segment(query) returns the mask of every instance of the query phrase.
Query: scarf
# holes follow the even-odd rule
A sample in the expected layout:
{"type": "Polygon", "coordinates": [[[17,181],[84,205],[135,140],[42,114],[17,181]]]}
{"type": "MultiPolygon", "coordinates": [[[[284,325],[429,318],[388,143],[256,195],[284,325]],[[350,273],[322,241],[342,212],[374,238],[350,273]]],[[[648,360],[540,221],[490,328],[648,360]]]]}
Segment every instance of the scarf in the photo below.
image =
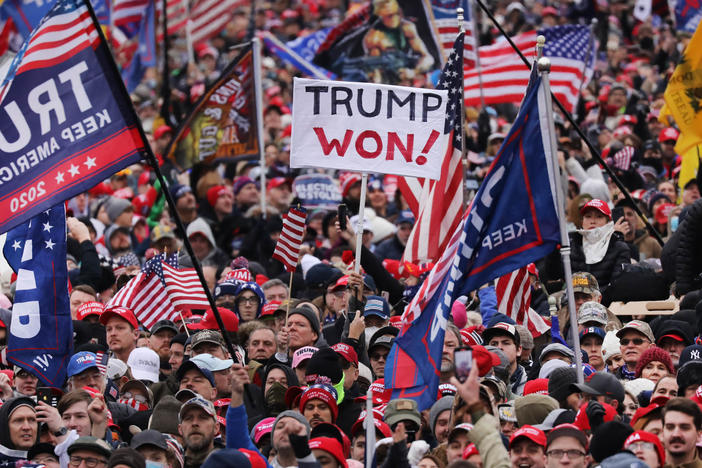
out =
{"type": "Polygon", "coordinates": [[[627,367],[628,366],[624,365],[620,368],[621,370],[621,374],[624,380],[634,380],[636,377],[635,372],[632,372],[628,371],[627,367]]]}
{"type": "Polygon", "coordinates": [[[585,260],[586,264],[594,264],[600,262],[604,257],[608,249],[610,239],[614,231],[614,225],[611,221],[601,227],[588,230],[578,230],[583,239],[583,248],[585,256],[585,260]]]}

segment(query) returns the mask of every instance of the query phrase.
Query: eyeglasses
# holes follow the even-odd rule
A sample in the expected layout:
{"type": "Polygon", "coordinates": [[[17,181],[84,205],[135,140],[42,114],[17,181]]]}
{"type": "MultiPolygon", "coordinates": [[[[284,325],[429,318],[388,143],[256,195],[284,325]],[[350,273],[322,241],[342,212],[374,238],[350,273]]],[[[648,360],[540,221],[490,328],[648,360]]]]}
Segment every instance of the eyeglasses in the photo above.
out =
{"type": "Polygon", "coordinates": [[[386,360],[389,353],[373,353],[370,357],[371,360],[375,360],[378,361],[382,359],[382,360],[386,360]]]}
{"type": "Polygon", "coordinates": [[[574,449],[566,450],[555,449],[550,451],[546,452],[547,456],[552,457],[557,459],[561,459],[565,453],[568,459],[575,459],[586,456],[586,453],[579,450],[574,449]]]}
{"type": "Polygon", "coordinates": [[[259,300],[257,296],[252,296],[248,297],[242,297],[238,299],[237,298],[237,303],[241,304],[242,303],[256,304],[259,300]]]}
{"type": "Polygon", "coordinates": [[[652,451],[656,449],[654,443],[650,442],[638,441],[639,442],[634,442],[630,444],[625,448],[632,451],[643,450],[648,450],[652,451]]]}
{"type": "Polygon", "coordinates": [[[636,346],[640,346],[641,345],[645,342],[643,338],[632,338],[634,339],[622,338],[624,339],[620,339],[620,345],[625,346],[629,345],[630,343],[636,346]]]}
{"type": "Polygon", "coordinates": [[[71,466],[79,466],[83,461],[85,464],[88,468],[94,468],[100,465],[107,465],[107,459],[100,459],[89,457],[80,457],[75,455],[70,457],[69,462],[71,466]]]}

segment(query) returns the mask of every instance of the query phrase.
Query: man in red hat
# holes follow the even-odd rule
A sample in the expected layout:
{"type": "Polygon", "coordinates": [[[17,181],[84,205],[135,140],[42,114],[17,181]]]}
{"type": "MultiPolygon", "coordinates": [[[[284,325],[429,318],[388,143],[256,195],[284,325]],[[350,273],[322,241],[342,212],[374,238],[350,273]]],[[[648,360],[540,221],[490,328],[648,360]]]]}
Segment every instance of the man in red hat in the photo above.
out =
{"type": "Polygon", "coordinates": [[[543,431],[534,427],[526,424],[513,434],[509,443],[510,460],[513,468],[529,467],[532,468],[544,468],[546,463],[546,456],[545,452],[546,442],[546,437],[543,431]]]}
{"type": "Polygon", "coordinates": [[[104,311],[100,318],[100,323],[105,326],[107,343],[109,348],[117,359],[127,363],[130,354],[136,347],[137,341],[139,337],[138,322],[134,314],[130,309],[123,307],[113,307],[104,311]]]}
{"type": "Polygon", "coordinates": [[[338,415],[338,408],[336,400],[335,392],[332,387],[325,385],[315,385],[305,390],[300,399],[300,411],[308,422],[312,428],[321,423],[329,423],[334,424],[338,415]]]}

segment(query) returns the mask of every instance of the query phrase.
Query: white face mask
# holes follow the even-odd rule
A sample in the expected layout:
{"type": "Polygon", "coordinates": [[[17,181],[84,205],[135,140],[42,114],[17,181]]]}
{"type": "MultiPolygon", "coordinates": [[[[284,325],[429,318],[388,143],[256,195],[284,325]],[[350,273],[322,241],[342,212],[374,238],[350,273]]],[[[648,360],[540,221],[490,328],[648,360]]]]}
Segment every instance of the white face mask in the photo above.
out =
{"type": "Polygon", "coordinates": [[[379,330],[379,327],[368,327],[364,329],[365,341],[367,347],[370,343],[370,340],[374,333],[379,330]]]}
{"type": "Polygon", "coordinates": [[[586,262],[586,264],[592,264],[597,263],[603,259],[608,249],[610,239],[614,231],[614,223],[610,221],[605,225],[597,228],[586,230],[579,230],[577,231],[583,235],[583,246],[586,262]]]}

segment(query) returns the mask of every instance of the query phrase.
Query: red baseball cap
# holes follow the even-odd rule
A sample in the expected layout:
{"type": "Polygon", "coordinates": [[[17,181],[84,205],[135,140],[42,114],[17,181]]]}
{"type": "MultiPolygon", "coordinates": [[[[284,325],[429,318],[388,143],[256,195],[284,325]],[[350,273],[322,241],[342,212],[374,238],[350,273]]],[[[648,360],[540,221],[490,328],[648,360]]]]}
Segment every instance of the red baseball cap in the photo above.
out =
{"type": "Polygon", "coordinates": [[[509,443],[510,449],[518,438],[524,437],[541,446],[544,447],[546,446],[546,437],[545,433],[541,430],[530,425],[525,425],[520,428],[514,433],[510,439],[509,443]]]}
{"type": "Polygon", "coordinates": [[[282,185],[290,185],[288,180],[284,177],[274,177],[269,180],[266,186],[268,191],[269,189],[280,187],[282,185]]]}
{"type": "Polygon", "coordinates": [[[348,285],[349,275],[345,275],[340,278],[339,278],[331,289],[331,291],[335,290],[340,287],[342,286],[346,287],[348,285]]]}
{"type": "Polygon", "coordinates": [[[282,303],[281,301],[271,301],[263,305],[260,317],[270,316],[274,316],[276,311],[279,309],[282,303]]]}
{"type": "Polygon", "coordinates": [[[226,194],[229,189],[223,185],[217,185],[210,188],[207,192],[206,197],[209,204],[213,207],[216,203],[218,199],[221,195],[226,194]]]}
{"type": "Polygon", "coordinates": [[[275,421],[275,417],[270,417],[262,420],[255,425],[252,431],[253,435],[252,438],[257,445],[261,438],[266,435],[271,433],[275,421]]]}
{"type": "Polygon", "coordinates": [[[462,455],[462,459],[467,459],[472,456],[480,453],[475,445],[476,444],[470,443],[465,448],[462,455]]]}
{"type": "MultiPolygon", "coordinates": [[[[376,429],[384,438],[388,437],[392,437],[392,431],[388,425],[382,420],[382,414],[377,414],[374,408],[373,415],[373,421],[376,429]]],[[[360,431],[365,429],[363,424],[366,416],[366,412],[364,409],[357,420],[353,425],[351,429],[351,435],[354,436],[360,431]]]]}
{"type": "Polygon", "coordinates": [[[157,140],[163,136],[167,133],[172,133],[173,131],[171,127],[167,125],[163,124],[164,125],[160,125],[153,133],[153,136],[154,140],[157,140]]]}
{"type": "Polygon", "coordinates": [[[476,345],[472,347],[472,352],[473,358],[477,363],[479,370],[479,375],[484,376],[488,374],[492,368],[499,365],[501,361],[498,355],[489,351],[484,346],[476,345]]]}
{"type": "MultiPolygon", "coordinates": [[[[373,397],[373,405],[375,406],[389,403],[392,393],[392,389],[386,389],[384,383],[384,379],[378,379],[371,384],[369,388],[371,389],[373,397]]],[[[366,401],[367,397],[365,395],[358,397],[354,401],[361,402],[366,401]]]]}
{"type": "MultiPolygon", "coordinates": [[[[187,325],[188,329],[195,330],[220,330],[214,314],[211,308],[208,308],[200,321],[196,323],[187,325]]],[[[233,311],[222,307],[217,307],[219,313],[225,326],[225,330],[232,332],[238,332],[239,318],[233,311]]]]}
{"type": "Polygon", "coordinates": [[[525,396],[531,394],[538,394],[549,395],[548,390],[548,383],[549,379],[545,378],[531,380],[526,382],[524,387],[523,394],[525,396]]]}
{"type": "Polygon", "coordinates": [[[676,129],[671,127],[667,127],[660,132],[658,140],[661,143],[666,142],[664,141],[676,140],[678,139],[679,133],[676,129]]]}
{"type": "Polygon", "coordinates": [[[96,301],[91,301],[85,303],[78,307],[76,314],[76,320],[82,320],[91,315],[97,315],[98,317],[102,315],[104,310],[104,304],[96,301]]]}
{"type": "Polygon", "coordinates": [[[251,450],[240,448],[237,450],[247,458],[250,463],[252,468],[267,468],[268,464],[265,458],[259,453],[251,450]]]}
{"type": "Polygon", "coordinates": [[[663,407],[663,405],[656,403],[652,403],[645,407],[639,407],[635,412],[632,418],[630,423],[632,427],[636,429],[636,425],[639,419],[643,418],[647,419],[646,417],[651,413],[663,407]]]}
{"type": "Polygon", "coordinates": [[[350,345],[343,343],[337,343],[330,348],[342,357],[348,362],[353,364],[358,368],[358,357],[356,351],[350,345]]]}
{"type": "Polygon", "coordinates": [[[584,214],[586,210],[590,209],[594,209],[598,211],[606,216],[611,220],[611,211],[607,203],[601,200],[597,199],[592,199],[583,206],[580,211],[581,214],[584,214]]]}
{"type": "Polygon", "coordinates": [[[662,445],[658,436],[649,432],[645,431],[635,431],[626,439],[624,443],[623,448],[629,450],[629,446],[634,443],[639,441],[653,443],[656,449],[658,455],[660,466],[663,466],[665,463],[665,451],[662,445]]]}
{"type": "Polygon", "coordinates": [[[344,456],[341,444],[338,440],[330,437],[318,437],[310,440],[309,445],[310,449],[315,450],[315,449],[325,451],[335,458],[339,464],[345,468],[349,468],[344,456]]]}
{"type": "Polygon", "coordinates": [[[103,311],[103,312],[100,316],[100,324],[106,325],[110,318],[115,317],[121,318],[126,321],[135,329],[139,328],[139,324],[134,314],[130,309],[123,307],[114,307],[103,311]]]}

